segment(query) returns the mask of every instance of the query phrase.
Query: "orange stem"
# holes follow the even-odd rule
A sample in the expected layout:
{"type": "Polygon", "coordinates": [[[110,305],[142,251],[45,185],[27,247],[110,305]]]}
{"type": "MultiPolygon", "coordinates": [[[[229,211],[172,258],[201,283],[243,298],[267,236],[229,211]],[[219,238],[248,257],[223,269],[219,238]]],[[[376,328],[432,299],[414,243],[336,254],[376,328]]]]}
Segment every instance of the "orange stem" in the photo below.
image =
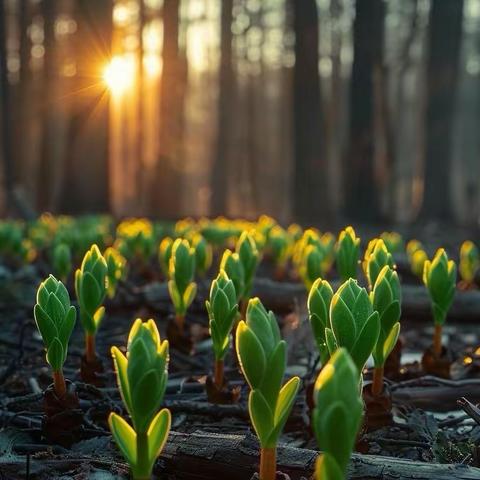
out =
{"type": "Polygon", "coordinates": [[[181,331],[183,331],[185,322],[185,316],[183,315],[177,314],[175,318],[176,323],[178,327],[181,331]]]}
{"type": "Polygon", "coordinates": [[[435,357],[439,358],[441,356],[442,350],[442,325],[440,324],[435,324],[434,338],[433,343],[433,349],[435,357]]]}
{"type": "Polygon", "coordinates": [[[58,370],[60,371],[53,371],[54,389],[55,392],[58,398],[62,398],[65,396],[66,392],[66,385],[64,377],[62,370],[58,370]]]}
{"type": "Polygon", "coordinates": [[[95,336],[87,333],[85,337],[85,356],[87,363],[91,363],[95,362],[96,358],[95,336]]]}
{"type": "Polygon", "coordinates": [[[214,371],[214,380],[216,387],[220,390],[222,389],[224,381],[224,361],[222,360],[215,360],[214,371]]]}
{"type": "Polygon", "coordinates": [[[261,448],[260,455],[260,480],[275,480],[276,476],[276,448],[261,448]]]}
{"type": "Polygon", "coordinates": [[[248,299],[242,299],[240,302],[240,310],[241,318],[242,320],[246,320],[246,315],[248,304],[248,299]]]}
{"type": "Polygon", "coordinates": [[[384,366],[380,366],[382,367],[378,367],[374,368],[373,373],[372,394],[374,396],[380,396],[383,390],[384,372],[384,366]]]}

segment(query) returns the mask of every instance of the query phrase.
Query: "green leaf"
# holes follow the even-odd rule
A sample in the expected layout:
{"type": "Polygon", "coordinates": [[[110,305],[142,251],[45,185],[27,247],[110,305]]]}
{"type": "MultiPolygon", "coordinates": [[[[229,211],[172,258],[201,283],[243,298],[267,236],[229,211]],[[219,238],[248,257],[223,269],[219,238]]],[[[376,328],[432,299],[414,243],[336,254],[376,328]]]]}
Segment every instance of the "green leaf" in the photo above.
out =
{"type": "Polygon", "coordinates": [[[49,316],[38,303],[34,307],[34,316],[37,327],[47,348],[58,334],[57,328],[49,316]]]}
{"type": "Polygon", "coordinates": [[[178,313],[182,313],[182,299],[175,283],[172,279],[168,283],[168,289],[170,296],[171,299],[175,309],[178,313]]]}
{"type": "Polygon", "coordinates": [[[155,460],[160,454],[163,449],[168,437],[171,425],[171,415],[169,409],[162,409],[154,418],[151,423],[147,432],[148,442],[148,453],[150,461],[153,464],[155,460]]]}
{"type": "Polygon", "coordinates": [[[132,415],[132,407],[130,391],[128,377],[127,369],[128,365],[127,359],[120,350],[116,347],[112,347],[111,351],[114,362],[114,366],[117,374],[117,379],[120,392],[124,403],[130,415],[132,415]]]}
{"type": "Polygon", "coordinates": [[[65,357],[67,352],[68,344],[71,334],[75,325],[76,317],[76,310],[74,306],[71,306],[68,311],[62,323],[59,328],[58,337],[62,344],[64,351],[65,357]]]}
{"type": "Polygon", "coordinates": [[[63,347],[61,343],[57,337],[55,337],[48,348],[46,355],[47,361],[51,366],[54,371],[58,371],[62,368],[65,355],[64,356],[64,351],[63,347]]]}
{"type": "Polygon", "coordinates": [[[392,351],[396,344],[399,336],[400,330],[400,324],[398,321],[393,327],[390,332],[383,346],[383,356],[385,360],[386,360],[392,351]]]}
{"type": "Polygon", "coordinates": [[[121,417],[115,413],[112,412],[108,419],[109,426],[113,436],[117,444],[123,455],[131,466],[135,466],[137,462],[136,439],[136,433],[128,423],[121,417]]]}
{"type": "Polygon", "coordinates": [[[334,457],[328,453],[324,453],[317,458],[315,470],[315,478],[319,480],[345,480],[344,472],[342,472],[334,457]]]}
{"type": "Polygon", "coordinates": [[[373,350],[378,339],[380,331],[380,324],[378,314],[379,313],[375,311],[367,320],[362,330],[358,336],[355,344],[350,352],[359,372],[363,370],[365,364],[373,350]]]}
{"type": "Polygon", "coordinates": [[[105,308],[106,307],[102,306],[96,310],[93,316],[93,318],[95,326],[95,330],[99,330],[98,329],[104,317],[105,313],[105,308]]]}
{"type": "Polygon", "coordinates": [[[245,322],[241,321],[237,327],[236,336],[236,347],[240,365],[243,373],[252,389],[258,388],[263,381],[266,367],[266,358],[261,343],[251,329],[247,325],[245,322]]]}
{"type": "Polygon", "coordinates": [[[338,346],[333,332],[330,328],[326,328],[325,331],[325,339],[328,350],[331,356],[337,350],[338,346]]]}
{"type": "Polygon", "coordinates": [[[65,316],[66,312],[62,304],[58,298],[54,293],[50,293],[48,301],[47,300],[46,310],[48,314],[53,321],[57,327],[62,323],[65,316]]]}
{"type": "Polygon", "coordinates": [[[346,347],[349,350],[353,348],[355,342],[356,328],[352,314],[340,295],[337,294],[333,297],[330,315],[331,321],[331,329],[333,330],[338,345],[346,347]]]}
{"type": "Polygon", "coordinates": [[[275,405],[281,386],[286,366],[286,341],[280,341],[270,357],[267,364],[266,369],[268,373],[265,377],[261,387],[264,396],[269,405],[275,405]]]}
{"type": "Polygon", "coordinates": [[[152,369],[143,374],[135,386],[130,384],[131,390],[131,398],[133,409],[133,419],[135,428],[138,433],[146,431],[151,421],[161,402],[161,392],[160,377],[161,373],[152,369]]]}
{"type": "Polygon", "coordinates": [[[101,297],[101,291],[97,281],[90,272],[85,272],[82,276],[81,282],[80,301],[83,305],[89,314],[91,315],[95,312],[99,305],[101,297]]]}
{"type": "Polygon", "coordinates": [[[249,409],[251,420],[260,442],[263,447],[267,446],[268,439],[274,426],[273,412],[266,400],[260,391],[253,389],[249,396],[249,409]]]}
{"type": "Polygon", "coordinates": [[[183,297],[183,301],[184,307],[185,309],[189,307],[193,301],[196,295],[197,289],[197,284],[193,282],[188,285],[186,289],[183,297]]]}

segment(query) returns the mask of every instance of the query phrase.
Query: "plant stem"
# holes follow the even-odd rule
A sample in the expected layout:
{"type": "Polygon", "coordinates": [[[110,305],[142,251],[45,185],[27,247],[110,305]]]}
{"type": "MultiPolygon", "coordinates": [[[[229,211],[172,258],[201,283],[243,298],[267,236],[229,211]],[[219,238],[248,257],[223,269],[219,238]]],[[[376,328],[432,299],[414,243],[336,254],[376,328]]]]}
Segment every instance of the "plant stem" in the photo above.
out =
{"type": "Polygon", "coordinates": [[[373,373],[372,394],[374,397],[381,395],[383,388],[384,371],[384,367],[382,364],[382,366],[374,368],[373,373]]]}
{"type": "Polygon", "coordinates": [[[95,337],[95,335],[87,333],[86,332],[85,339],[85,356],[87,363],[91,363],[95,362],[96,358],[95,337]]]}
{"type": "Polygon", "coordinates": [[[216,387],[220,390],[222,389],[224,381],[224,362],[221,358],[220,360],[216,359],[215,361],[214,368],[214,380],[216,387]]]}
{"type": "Polygon", "coordinates": [[[176,323],[178,327],[181,331],[183,331],[185,323],[185,316],[181,314],[177,314],[175,318],[176,323]]]}
{"type": "Polygon", "coordinates": [[[260,455],[260,480],[275,480],[276,476],[276,447],[272,448],[261,448],[260,455]]]}
{"type": "Polygon", "coordinates": [[[62,369],[57,371],[53,371],[54,391],[58,398],[61,398],[65,396],[66,392],[66,385],[62,369]]]}
{"type": "Polygon", "coordinates": [[[151,480],[151,473],[149,464],[148,453],[148,439],[146,431],[141,433],[137,433],[136,448],[137,446],[137,462],[136,467],[133,472],[132,471],[134,480],[151,480]]]}
{"type": "Polygon", "coordinates": [[[248,304],[248,299],[241,299],[240,304],[240,310],[241,318],[242,320],[246,320],[246,315],[248,304]]]}
{"type": "Polygon", "coordinates": [[[435,324],[434,338],[433,345],[433,350],[435,357],[439,358],[441,356],[442,350],[442,325],[440,324],[435,324]]]}

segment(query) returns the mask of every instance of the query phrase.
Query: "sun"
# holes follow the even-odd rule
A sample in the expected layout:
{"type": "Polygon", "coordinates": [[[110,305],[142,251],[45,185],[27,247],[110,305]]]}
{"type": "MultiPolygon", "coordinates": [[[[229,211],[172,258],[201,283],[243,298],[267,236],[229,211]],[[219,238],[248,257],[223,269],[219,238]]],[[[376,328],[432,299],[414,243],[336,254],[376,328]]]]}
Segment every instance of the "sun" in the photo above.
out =
{"type": "Polygon", "coordinates": [[[133,85],[135,76],[135,68],[133,62],[122,56],[114,56],[111,60],[105,67],[103,73],[103,80],[107,86],[114,95],[121,95],[124,93],[133,85]]]}

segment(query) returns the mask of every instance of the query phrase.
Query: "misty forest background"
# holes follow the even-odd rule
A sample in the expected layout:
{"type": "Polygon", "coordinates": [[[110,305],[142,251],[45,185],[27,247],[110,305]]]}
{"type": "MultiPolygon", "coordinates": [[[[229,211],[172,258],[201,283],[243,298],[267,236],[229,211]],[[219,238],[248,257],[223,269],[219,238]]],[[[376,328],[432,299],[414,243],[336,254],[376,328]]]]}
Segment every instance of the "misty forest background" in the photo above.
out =
{"type": "Polygon", "coordinates": [[[475,226],[480,218],[480,0],[30,0],[0,0],[1,165],[0,213],[28,217],[45,210],[58,213],[110,212],[117,216],[147,215],[162,219],[208,215],[255,217],[265,212],[282,222],[297,221],[329,226],[347,221],[403,223],[439,221],[475,226]],[[118,67],[110,89],[105,80],[105,69],[113,57],[118,67]]]}

